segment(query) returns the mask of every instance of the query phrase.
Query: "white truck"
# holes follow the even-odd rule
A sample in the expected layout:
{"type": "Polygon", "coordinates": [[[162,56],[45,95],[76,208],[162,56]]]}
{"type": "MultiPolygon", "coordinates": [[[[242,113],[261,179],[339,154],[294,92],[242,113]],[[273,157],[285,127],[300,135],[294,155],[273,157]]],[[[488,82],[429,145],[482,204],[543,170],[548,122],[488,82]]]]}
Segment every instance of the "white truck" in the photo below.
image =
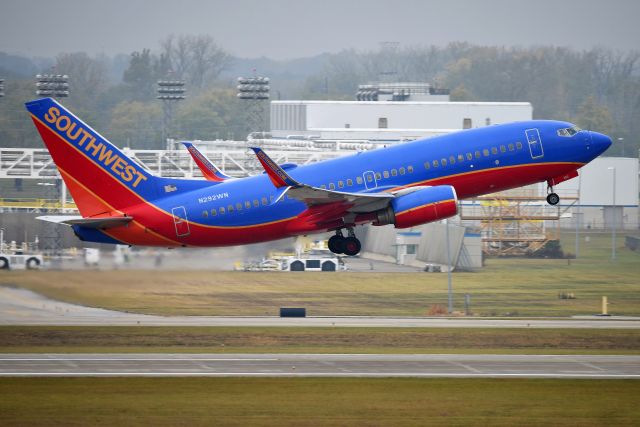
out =
{"type": "Polygon", "coordinates": [[[20,251],[13,252],[15,253],[0,252],[0,270],[28,269],[30,270],[39,269],[43,263],[43,256],[40,254],[25,254],[20,251]]]}

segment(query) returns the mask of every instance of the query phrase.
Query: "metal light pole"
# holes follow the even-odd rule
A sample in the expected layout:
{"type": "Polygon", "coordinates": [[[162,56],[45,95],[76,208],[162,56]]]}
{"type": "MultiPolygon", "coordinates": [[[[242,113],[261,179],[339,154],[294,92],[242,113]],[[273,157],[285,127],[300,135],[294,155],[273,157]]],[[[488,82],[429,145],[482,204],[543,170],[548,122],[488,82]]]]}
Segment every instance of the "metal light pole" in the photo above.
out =
{"type": "Polygon", "coordinates": [[[579,243],[580,221],[580,215],[581,193],[581,182],[582,174],[579,175],[578,195],[578,199],[576,208],[575,229],[575,258],[577,259],[579,255],[579,243]]]}
{"type": "Polygon", "coordinates": [[[248,115],[247,126],[248,124],[248,134],[255,131],[262,131],[265,122],[264,113],[265,109],[264,105],[264,101],[270,99],[270,88],[269,84],[270,80],[268,77],[257,76],[249,78],[238,77],[237,94],[238,98],[248,103],[247,111],[248,115]]]}
{"type": "Polygon", "coordinates": [[[624,138],[622,137],[617,138],[617,140],[620,141],[620,142],[622,146],[622,157],[625,157],[625,151],[624,138]]]}
{"type": "Polygon", "coordinates": [[[451,265],[450,244],[448,219],[445,220],[446,234],[446,240],[447,262],[447,269],[448,291],[448,313],[452,315],[453,309],[453,301],[452,288],[451,265]]]}
{"type": "MultiPolygon", "coordinates": [[[[35,76],[36,95],[44,97],[61,98],[69,97],[69,75],[55,74],[39,74],[35,76]]],[[[51,258],[52,266],[58,267],[62,259],[60,256],[62,253],[62,230],[59,225],[48,221],[44,226],[42,241],[44,250],[51,258]]],[[[44,191],[48,206],[46,212],[56,212],[56,206],[55,200],[59,200],[61,210],[64,210],[64,205],[60,199],[60,189],[64,187],[64,183],[57,172],[52,176],[53,183],[48,182],[37,184],[45,187],[44,191]]],[[[56,67],[52,67],[52,72],[55,68],[56,67]]]]}
{"type": "Polygon", "coordinates": [[[612,187],[612,197],[613,201],[612,212],[612,224],[613,222],[612,231],[612,245],[611,260],[615,262],[616,256],[616,222],[617,217],[616,212],[616,167],[608,167],[609,170],[612,170],[613,174],[612,187]]]}
{"type": "Polygon", "coordinates": [[[179,101],[185,99],[185,81],[181,80],[159,80],[157,83],[157,99],[161,100],[163,105],[163,122],[162,137],[165,144],[166,144],[169,137],[171,124],[172,124],[174,112],[174,105],[179,101]]]}

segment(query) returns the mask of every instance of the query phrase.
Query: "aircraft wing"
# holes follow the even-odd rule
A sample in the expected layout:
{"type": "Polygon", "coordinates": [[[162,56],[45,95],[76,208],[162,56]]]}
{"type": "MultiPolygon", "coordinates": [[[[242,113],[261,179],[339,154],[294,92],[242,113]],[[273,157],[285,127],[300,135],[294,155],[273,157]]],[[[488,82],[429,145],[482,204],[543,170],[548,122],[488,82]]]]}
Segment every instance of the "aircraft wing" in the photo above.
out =
{"type": "Polygon", "coordinates": [[[220,171],[213,163],[209,161],[207,157],[202,154],[192,143],[183,141],[182,144],[186,147],[193,159],[205,178],[209,181],[218,182],[222,182],[226,180],[231,178],[220,171]]]}
{"type": "Polygon", "coordinates": [[[291,198],[301,201],[318,213],[325,212],[325,216],[344,216],[348,214],[369,213],[385,208],[396,196],[390,193],[355,193],[335,191],[311,186],[301,183],[292,178],[261,149],[256,147],[251,147],[274,185],[278,190],[278,195],[272,203],[276,203],[286,195],[291,198]],[[329,209],[330,204],[334,209],[329,209]]]}
{"type": "Polygon", "coordinates": [[[36,219],[55,223],[63,224],[71,226],[78,225],[86,228],[103,229],[111,228],[124,225],[133,220],[133,217],[128,216],[116,217],[108,217],[86,218],[79,216],[67,216],[62,215],[58,216],[42,216],[36,217],[36,219]]]}

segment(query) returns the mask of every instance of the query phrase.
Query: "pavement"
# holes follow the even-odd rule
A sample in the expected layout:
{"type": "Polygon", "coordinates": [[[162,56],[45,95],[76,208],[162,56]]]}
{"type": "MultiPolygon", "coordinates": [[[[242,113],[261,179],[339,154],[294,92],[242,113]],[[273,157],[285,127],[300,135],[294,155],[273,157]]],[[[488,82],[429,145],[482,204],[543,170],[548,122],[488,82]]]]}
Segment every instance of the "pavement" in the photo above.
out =
{"type": "Polygon", "coordinates": [[[521,378],[565,378],[640,379],[640,356],[545,355],[400,355],[288,354],[82,354],[0,354],[0,376],[204,376],[329,377],[398,377],[521,378]]]}
{"type": "Polygon", "coordinates": [[[0,287],[0,325],[105,326],[222,326],[291,327],[414,327],[437,328],[551,328],[582,329],[586,328],[607,329],[640,329],[640,318],[592,317],[584,317],[573,319],[517,319],[396,317],[376,317],[358,316],[287,318],[272,316],[241,317],[225,316],[159,316],[128,313],[83,306],[52,300],[31,291],[18,288],[0,287]]]}

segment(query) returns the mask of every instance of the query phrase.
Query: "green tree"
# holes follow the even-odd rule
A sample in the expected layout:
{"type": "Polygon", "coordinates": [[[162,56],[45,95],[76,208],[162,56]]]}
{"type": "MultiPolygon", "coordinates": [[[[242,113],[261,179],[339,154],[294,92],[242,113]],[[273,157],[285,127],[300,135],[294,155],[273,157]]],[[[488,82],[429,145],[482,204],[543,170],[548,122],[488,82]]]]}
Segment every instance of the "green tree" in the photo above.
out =
{"type": "Polygon", "coordinates": [[[200,139],[205,140],[235,138],[239,138],[243,128],[244,114],[242,105],[235,95],[235,91],[230,89],[210,89],[200,95],[190,99],[179,108],[175,118],[175,127],[177,136],[186,139],[200,139]]]}
{"type": "Polygon", "coordinates": [[[129,66],[124,72],[123,77],[123,82],[127,85],[130,90],[130,99],[140,101],[147,101],[155,98],[156,84],[156,71],[154,68],[154,61],[152,57],[150,49],[144,49],[140,52],[136,51],[131,54],[129,66]]]}
{"type": "Polygon", "coordinates": [[[580,106],[575,121],[576,123],[583,128],[607,134],[611,133],[613,126],[613,120],[610,112],[608,108],[598,103],[594,96],[588,96],[580,106]]]}
{"type": "Polygon", "coordinates": [[[161,110],[160,106],[154,103],[145,103],[138,101],[124,101],[115,106],[112,112],[110,126],[108,134],[110,139],[119,147],[127,147],[139,149],[160,149],[165,147],[161,140],[161,110]]]}

